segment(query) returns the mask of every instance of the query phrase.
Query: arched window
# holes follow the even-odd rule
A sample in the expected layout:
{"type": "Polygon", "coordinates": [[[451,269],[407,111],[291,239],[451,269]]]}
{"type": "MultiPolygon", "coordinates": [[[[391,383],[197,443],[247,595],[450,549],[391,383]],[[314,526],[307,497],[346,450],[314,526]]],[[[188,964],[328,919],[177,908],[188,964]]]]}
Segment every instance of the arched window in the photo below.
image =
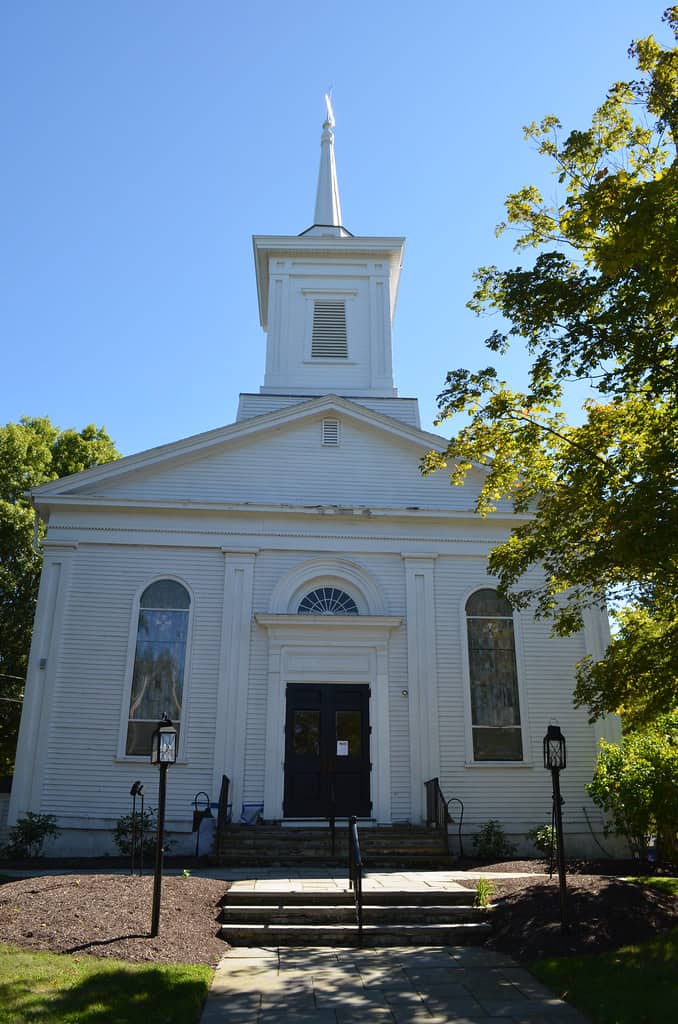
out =
{"type": "Polygon", "coordinates": [[[474,592],[466,603],[466,613],[469,659],[473,748],[474,761],[521,761],[523,756],[512,605],[492,589],[486,588],[474,592]]]}
{"type": "Polygon", "coordinates": [[[166,712],[176,727],[180,730],[190,597],[186,589],[175,580],[163,579],[150,584],[141,595],[126,742],[126,755],[150,755],[151,735],[166,712]]]}
{"type": "Polygon", "coordinates": [[[297,614],[322,615],[359,615],[356,603],[350,595],[335,587],[327,586],[315,589],[306,595],[301,601],[297,609],[297,614]]]}

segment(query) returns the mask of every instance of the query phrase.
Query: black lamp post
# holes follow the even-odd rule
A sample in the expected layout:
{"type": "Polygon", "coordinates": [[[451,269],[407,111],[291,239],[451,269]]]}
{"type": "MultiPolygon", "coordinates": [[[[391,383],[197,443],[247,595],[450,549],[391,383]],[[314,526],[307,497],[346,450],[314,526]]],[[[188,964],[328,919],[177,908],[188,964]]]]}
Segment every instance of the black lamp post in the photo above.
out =
{"type": "Polygon", "coordinates": [[[559,774],[566,766],[566,745],[565,740],[558,725],[550,723],[543,741],[544,763],[545,768],[551,771],[553,791],[553,817],[555,821],[560,897],[562,931],[567,931],[569,927],[567,912],[565,863],[562,818],[562,798],[560,794],[559,774]]]}
{"type": "Polygon", "coordinates": [[[161,886],[164,848],[164,827],[166,792],[166,776],[168,767],[176,762],[177,752],[177,730],[165,713],[162,720],[152,735],[151,756],[151,763],[158,766],[160,770],[157,821],[157,834],[152,913],[151,936],[158,936],[159,926],[161,886]]]}

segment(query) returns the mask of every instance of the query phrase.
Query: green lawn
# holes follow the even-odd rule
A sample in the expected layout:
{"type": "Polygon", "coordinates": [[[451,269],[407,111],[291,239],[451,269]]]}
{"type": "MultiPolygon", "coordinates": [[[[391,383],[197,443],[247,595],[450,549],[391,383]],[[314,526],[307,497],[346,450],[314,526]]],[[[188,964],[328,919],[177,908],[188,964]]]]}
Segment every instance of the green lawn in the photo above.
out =
{"type": "Polygon", "coordinates": [[[0,1024],[197,1024],[213,973],[208,966],[155,964],[141,965],[92,957],[33,952],[0,944],[0,1024]]]}
{"type": "Polygon", "coordinates": [[[625,881],[633,882],[642,885],[646,885],[673,896],[678,897],[678,877],[650,876],[639,876],[637,877],[627,877],[625,881]]]}
{"type": "Polygon", "coordinates": [[[530,965],[531,971],[557,994],[586,1014],[597,1024],[657,1024],[674,1019],[678,1002],[678,928],[669,933],[644,944],[627,946],[610,953],[585,956],[542,960],[530,965]]]}

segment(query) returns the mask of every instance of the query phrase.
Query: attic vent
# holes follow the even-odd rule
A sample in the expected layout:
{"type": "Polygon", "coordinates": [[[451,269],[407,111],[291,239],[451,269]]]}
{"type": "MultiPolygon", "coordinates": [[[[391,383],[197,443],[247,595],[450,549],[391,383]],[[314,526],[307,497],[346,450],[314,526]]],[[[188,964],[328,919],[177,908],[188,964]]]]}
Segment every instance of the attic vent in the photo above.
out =
{"type": "Polygon", "coordinates": [[[315,300],[314,307],[311,353],[312,358],[348,358],[345,302],[341,301],[333,301],[315,300]]]}
{"type": "Polygon", "coordinates": [[[321,445],[339,446],[339,438],[340,424],[338,420],[334,419],[324,419],[322,423],[321,445]]]}

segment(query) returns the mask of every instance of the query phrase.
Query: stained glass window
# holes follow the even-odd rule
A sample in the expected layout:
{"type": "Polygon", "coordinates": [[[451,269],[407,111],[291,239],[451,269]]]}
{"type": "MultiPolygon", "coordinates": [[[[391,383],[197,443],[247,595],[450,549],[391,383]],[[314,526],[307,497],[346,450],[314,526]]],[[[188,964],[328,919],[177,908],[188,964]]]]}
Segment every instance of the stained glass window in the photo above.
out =
{"type": "Polygon", "coordinates": [[[298,614],[321,615],[359,615],[358,608],[352,597],[338,588],[328,586],[315,589],[305,596],[300,603],[298,609],[298,614]]]}
{"type": "Polygon", "coordinates": [[[521,724],[512,608],[508,601],[491,588],[485,588],[474,593],[467,601],[466,608],[471,696],[471,707],[474,760],[519,761],[523,759],[521,724]]]}
{"type": "Polygon", "coordinates": [[[188,620],[190,597],[182,585],[172,580],[159,580],[147,587],[141,596],[139,613],[126,745],[127,755],[150,756],[151,736],[165,712],[179,731],[182,708],[188,620]]]}

